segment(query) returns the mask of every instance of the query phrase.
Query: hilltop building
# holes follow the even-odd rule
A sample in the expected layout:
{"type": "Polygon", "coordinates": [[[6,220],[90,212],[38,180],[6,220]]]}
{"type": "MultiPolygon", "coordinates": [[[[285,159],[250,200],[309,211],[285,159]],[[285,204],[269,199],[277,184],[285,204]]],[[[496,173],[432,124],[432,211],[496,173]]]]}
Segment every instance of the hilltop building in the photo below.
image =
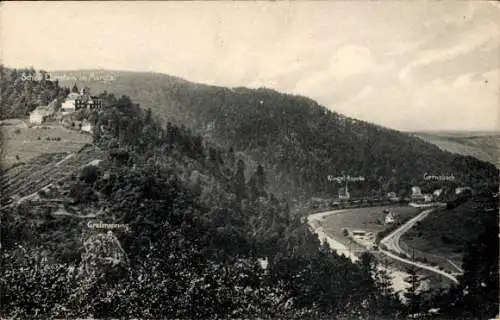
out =
{"type": "Polygon", "coordinates": [[[64,102],[62,103],[61,107],[61,111],[64,115],[65,114],[71,113],[76,111],[76,101],[79,97],[79,94],[74,92],[73,92],[69,94],[68,95],[64,102]]]}
{"type": "Polygon", "coordinates": [[[29,120],[29,122],[32,124],[38,125],[43,123],[46,119],[50,117],[54,114],[54,110],[48,106],[40,106],[36,108],[30,113],[29,120]]]}
{"type": "Polygon", "coordinates": [[[80,89],[80,93],[72,92],[67,96],[66,100],[62,103],[61,110],[63,114],[71,113],[81,109],[100,110],[102,109],[103,103],[102,99],[96,96],[91,96],[90,91],[87,87],[80,89]]]}
{"type": "Polygon", "coordinates": [[[76,108],[77,110],[81,109],[100,110],[101,110],[103,105],[103,101],[99,97],[90,95],[90,91],[88,87],[85,87],[81,89],[79,97],[75,100],[76,108]]]}

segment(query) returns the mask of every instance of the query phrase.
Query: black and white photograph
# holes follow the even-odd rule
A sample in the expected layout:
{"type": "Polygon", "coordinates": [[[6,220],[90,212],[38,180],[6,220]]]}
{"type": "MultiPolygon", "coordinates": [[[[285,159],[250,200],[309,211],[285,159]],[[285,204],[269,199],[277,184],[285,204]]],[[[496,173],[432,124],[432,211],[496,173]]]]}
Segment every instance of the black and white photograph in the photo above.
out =
{"type": "Polygon", "coordinates": [[[14,319],[317,320],[500,320],[499,304],[500,34],[500,1],[304,1],[1,1],[0,5],[0,320],[14,319]]]}

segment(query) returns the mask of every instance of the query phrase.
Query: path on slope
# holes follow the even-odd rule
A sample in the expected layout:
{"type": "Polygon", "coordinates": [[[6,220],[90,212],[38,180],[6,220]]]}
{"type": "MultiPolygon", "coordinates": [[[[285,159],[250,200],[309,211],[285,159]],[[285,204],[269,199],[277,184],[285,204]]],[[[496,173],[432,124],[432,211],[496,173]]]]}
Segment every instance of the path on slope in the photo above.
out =
{"type": "Polygon", "coordinates": [[[382,244],[388,249],[379,248],[379,251],[388,256],[392,258],[410,265],[416,266],[423,269],[436,273],[449,279],[455,283],[458,283],[458,281],[453,275],[446,272],[435,267],[418,262],[403,258],[397,255],[398,254],[408,254],[401,248],[399,244],[401,236],[413,227],[417,222],[422,220],[437,209],[426,209],[413,218],[409,220],[380,241],[380,244],[382,244]]]}

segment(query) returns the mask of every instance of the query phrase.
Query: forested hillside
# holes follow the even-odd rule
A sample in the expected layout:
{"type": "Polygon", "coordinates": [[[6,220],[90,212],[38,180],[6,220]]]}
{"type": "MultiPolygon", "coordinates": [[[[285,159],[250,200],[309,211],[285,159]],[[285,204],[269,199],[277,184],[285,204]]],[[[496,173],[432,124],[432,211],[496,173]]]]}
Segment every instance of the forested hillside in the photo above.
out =
{"type": "Polygon", "coordinates": [[[252,160],[260,163],[269,171],[269,181],[274,190],[306,195],[335,195],[340,185],[327,181],[327,175],[339,176],[343,174],[365,177],[365,182],[352,184],[351,189],[355,195],[369,195],[377,193],[391,191],[404,195],[412,185],[421,185],[425,191],[431,190],[440,184],[423,180],[424,174],[453,175],[457,178],[454,183],[480,187],[486,184],[498,185],[498,171],[494,166],[471,157],[455,155],[442,150],[415,137],[365,122],[352,119],[331,111],[307,98],[285,94],[266,89],[227,88],[196,84],[162,74],[125,72],[112,72],[114,80],[108,83],[97,81],[85,83],[98,92],[105,90],[118,94],[126,94],[143,105],[149,107],[164,120],[184,125],[207,138],[224,146],[249,155],[252,160]]]}
{"type": "Polygon", "coordinates": [[[24,69],[9,69],[0,64],[0,119],[20,117],[26,116],[39,105],[47,105],[56,98],[63,99],[68,93],[68,89],[60,87],[58,81],[51,81],[47,72],[43,71],[37,72],[34,68],[24,69]]]}
{"type": "MultiPolygon", "coordinates": [[[[44,206],[31,206],[29,202],[4,210],[1,217],[2,275],[0,279],[1,317],[36,318],[118,317],[131,318],[225,319],[249,318],[276,319],[343,319],[377,317],[391,319],[401,318],[405,311],[391,290],[386,275],[375,273],[374,261],[367,256],[360,264],[355,265],[324,247],[299,219],[290,216],[287,203],[267,190],[266,172],[261,166],[251,175],[245,177],[245,162],[230,150],[219,148],[205,141],[185,128],[170,124],[162,127],[148,110],[142,110],[125,96],[97,116],[94,144],[107,151],[108,157],[96,166],[87,166],[71,179],[64,182],[69,195],[54,195],[56,199],[65,198],[62,215],[44,206]],[[98,231],[88,225],[96,222],[127,226],[128,228],[98,231]],[[95,213],[89,219],[80,214],[93,208],[95,213]]],[[[45,201],[50,200],[44,192],[45,201]]]]}
{"type": "MultiPolygon", "coordinates": [[[[406,136],[382,128],[360,123],[372,135],[347,137],[357,128],[354,121],[329,112],[304,98],[281,95],[272,91],[237,89],[260,99],[250,108],[243,108],[244,112],[223,112],[206,102],[213,115],[203,113],[191,105],[193,121],[185,121],[194,128],[156,120],[158,114],[147,108],[142,109],[126,96],[117,99],[110,93],[100,94],[107,106],[103,112],[85,115],[97,125],[93,135],[94,145],[108,156],[98,163],[86,166],[58,185],[57,191],[39,191],[38,202],[25,201],[21,205],[1,208],[0,316],[19,318],[117,318],[235,319],[248,318],[275,319],[404,319],[417,312],[424,313],[432,307],[440,307],[439,319],[473,319],[493,317],[498,309],[497,291],[493,290],[498,269],[492,252],[498,249],[497,232],[487,230],[471,242],[464,258],[465,274],[459,286],[439,296],[432,296],[427,292],[407,294],[412,300],[411,307],[403,306],[391,288],[389,275],[377,268],[371,254],[365,254],[356,265],[321,245],[300,218],[290,213],[290,202],[269,190],[275,176],[284,178],[283,170],[290,171],[289,185],[314,188],[313,181],[286,167],[287,161],[309,161],[312,169],[323,159],[343,159],[342,150],[359,151],[354,142],[361,138],[382,144],[382,138],[406,141],[406,136]],[[269,141],[276,141],[276,148],[286,141],[282,127],[265,127],[267,121],[293,127],[288,132],[296,132],[284,151],[303,150],[312,159],[289,153],[283,158],[284,170],[272,165],[276,156],[264,157],[269,141]],[[321,147],[308,133],[318,133],[327,145],[332,146],[321,128],[334,131],[349,140],[333,151],[321,147]],[[284,113],[282,118],[263,102],[267,94],[284,100],[274,109],[284,113]],[[480,265],[473,263],[478,254],[493,258],[480,265]],[[124,228],[96,229],[91,225],[105,223],[124,228]],[[246,155],[238,151],[252,152],[254,164],[250,167],[246,155]],[[264,138],[261,142],[254,126],[260,123],[264,138]],[[285,106],[290,106],[302,119],[295,119],[285,106]],[[200,121],[202,116],[212,119],[207,123],[200,121]],[[234,126],[228,121],[234,116],[234,126]],[[319,120],[320,113],[327,121],[319,120]],[[197,126],[205,131],[194,131],[197,126]]],[[[392,170],[392,161],[400,150],[394,150],[385,157],[365,152],[364,156],[374,161],[383,161],[397,177],[408,173],[392,170]]],[[[436,161],[428,144],[410,139],[415,144],[406,148],[416,154],[429,149],[428,160],[436,161]]],[[[472,158],[452,158],[459,167],[477,163],[472,158]]],[[[214,88],[200,86],[200,99],[207,99],[214,88]]],[[[196,98],[179,89],[175,91],[181,102],[196,98]]],[[[180,86],[199,87],[173,78],[165,78],[180,86]]],[[[480,162],[485,168],[474,173],[479,180],[490,168],[480,162]]],[[[170,111],[162,114],[184,116],[184,112],[170,111]]],[[[319,179],[320,171],[308,171],[319,179]]]]}

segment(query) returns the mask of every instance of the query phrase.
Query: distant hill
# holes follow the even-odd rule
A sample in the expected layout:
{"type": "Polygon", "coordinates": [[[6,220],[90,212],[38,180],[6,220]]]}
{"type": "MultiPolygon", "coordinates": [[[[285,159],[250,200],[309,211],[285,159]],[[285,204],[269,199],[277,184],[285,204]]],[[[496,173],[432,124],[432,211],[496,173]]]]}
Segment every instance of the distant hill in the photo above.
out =
{"type": "Polygon", "coordinates": [[[267,89],[229,88],[197,84],[178,78],[158,73],[87,70],[55,72],[59,77],[63,75],[68,79],[59,81],[61,85],[70,86],[75,82],[79,86],[86,85],[96,94],[106,90],[118,96],[127,95],[144,108],[151,108],[152,112],[163,120],[185,125],[195,132],[212,141],[246,155],[256,163],[262,163],[268,172],[270,184],[278,191],[305,195],[336,196],[340,184],[328,181],[327,175],[338,176],[343,174],[364,177],[366,181],[353,183],[349,186],[352,194],[370,195],[393,190],[404,195],[412,185],[421,185],[426,192],[440,184],[422,179],[425,173],[438,175],[453,174],[456,178],[455,183],[475,186],[498,183],[498,170],[492,165],[474,158],[455,155],[413,136],[366,122],[353,119],[331,111],[308,98],[282,93],[267,89]]]}
{"type": "Polygon", "coordinates": [[[411,134],[420,138],[427,142],[434,144],[444,150],[454,153],[472,156],[476,158],[499,166],[500,148],[500,132],[486,132],[464,131],[438,131],[436,132],[412,132],[411,134]]]}

